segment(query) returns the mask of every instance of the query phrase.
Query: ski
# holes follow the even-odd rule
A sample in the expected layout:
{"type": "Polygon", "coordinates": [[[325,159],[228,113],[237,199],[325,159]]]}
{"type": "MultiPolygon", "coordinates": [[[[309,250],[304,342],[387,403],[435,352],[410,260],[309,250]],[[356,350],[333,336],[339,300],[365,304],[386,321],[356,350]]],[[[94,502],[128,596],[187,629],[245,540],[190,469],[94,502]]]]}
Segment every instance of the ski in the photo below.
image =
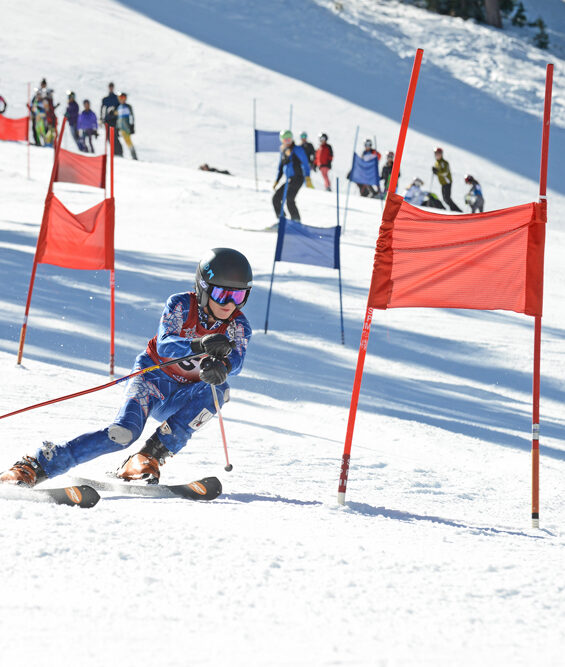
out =
{"type": "Polygon", "coordinates": [[[86,485],[98,491],[105,491],[143,497],[158,498],[171,498],[178,497],[186,499],[201,501],[212,501],[222,493],[222,486],[220,480],[215,477],[207,477],[199,480],[183,484],[145,484],[134,482],[128,482],[111,479],[107,480],[101,480],[86,478],[74,478],[76,484],[86,485]]]}
{"type": "Polygon", "coordinates": [[[0,484],[0,498],[4,499],[43,502],[49,502],[61,505],[76,506],[83,508],[90,508],[95,506],[100,499],[100,496],[96,490],[89,485],[80,485],[55,488],[28,488],[24,486],[5,484],[0,484]]]}

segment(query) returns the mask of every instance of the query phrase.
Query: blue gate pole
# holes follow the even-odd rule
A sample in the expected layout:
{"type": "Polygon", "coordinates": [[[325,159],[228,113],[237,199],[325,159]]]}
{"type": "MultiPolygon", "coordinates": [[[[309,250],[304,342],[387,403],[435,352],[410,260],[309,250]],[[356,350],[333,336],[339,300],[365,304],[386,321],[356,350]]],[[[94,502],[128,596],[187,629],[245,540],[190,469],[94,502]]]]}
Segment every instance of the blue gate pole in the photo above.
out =
{"type": "MultiPolygon", "coordinates": [[[[348,183],[346,197],[346,203],[344,212],[343,229],[344,234],[345,232],[346,220],[347,216],[349,196],[350,192],[351,180],[348,179],[348,183]]],[[[355,156],[355,154],[359,131],[359,126],[357,126],[355,135],[353,152],[355,156]]]]}
{"type": "MultiPolygon", "coordinates": [[[[343,345],[345,345],[344,330],[343,304],[342,295],[342,289],[341,266],[341,251],[339,255],[340,259],[338,269],[339,294],[340,304],[341,332],[341,340],[343,345]]],[[[337,222],[337,227],[340,228],[339,209],[339,178],[336,178],[336,200],[337,222]]],[[[340,243],[340,237],[337,242],[340,243]]]]}
{"type": "Polygon", "coordinates": [[[285,183],[279,218],[279,224],[277,241],[277,245],[275,251],[275,258],[274,258],[269,290],[266,314],[265,322],[264,333],[267,334],[268,328],[268,322],[274,277],[276,261],[276,257],[278,245],[278,240],[283,229],[284,207],[286,202],[286,198],[288,186],[288,178],[285,183]]]}
{"type": "Polygon", "coordinates": [[[253,98],[253,145],[254,161],[255,183],[256,187],[256,191],[258,191],[258,177],[257,166],[256,143],[256,98],[253,98]]]}

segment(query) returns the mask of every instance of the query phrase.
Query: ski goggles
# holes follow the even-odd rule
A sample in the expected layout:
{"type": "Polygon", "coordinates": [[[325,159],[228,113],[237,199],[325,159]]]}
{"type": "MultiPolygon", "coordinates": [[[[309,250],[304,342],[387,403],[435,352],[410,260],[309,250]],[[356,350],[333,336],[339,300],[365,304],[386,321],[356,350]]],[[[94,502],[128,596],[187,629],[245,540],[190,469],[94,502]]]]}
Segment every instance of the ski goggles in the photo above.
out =
{"type": "Polygon", "coordinates": [[[231,301],[237,306],[242,305],[246,300],[250,290],[235,290],[218,287],[212,287],[212,289],[209,293],[209,297],[218,304],[223,305],[231,301]]]}

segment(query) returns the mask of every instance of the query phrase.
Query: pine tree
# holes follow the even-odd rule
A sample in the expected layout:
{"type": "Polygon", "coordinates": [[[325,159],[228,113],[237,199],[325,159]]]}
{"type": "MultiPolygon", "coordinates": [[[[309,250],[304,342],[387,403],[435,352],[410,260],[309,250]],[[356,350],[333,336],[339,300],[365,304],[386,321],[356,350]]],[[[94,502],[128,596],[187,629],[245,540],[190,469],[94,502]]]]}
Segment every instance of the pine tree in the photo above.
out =
{"type": "Polygon", "coordinates": [[[519,27],[523,27],[527,24],[527,20],[523,3],[520,1],[513,17],[512,18],[512,25],[515,25],[519,27]]]}
{"type": "Polygon", "coordinates": [[[513,11],[516,4],[515,0],[500,0],[500,11],[505,15],[503,16],[507,16],[513,11]]]}
{"type": "Polygon", "coordinates": [[[548,49],[549,45],[549,36],[546,30],[546,24],[540,16],[533,24],[539,28],[539,32],[535,34],[533,39],[534,45],[541,49],[548,49]]]}

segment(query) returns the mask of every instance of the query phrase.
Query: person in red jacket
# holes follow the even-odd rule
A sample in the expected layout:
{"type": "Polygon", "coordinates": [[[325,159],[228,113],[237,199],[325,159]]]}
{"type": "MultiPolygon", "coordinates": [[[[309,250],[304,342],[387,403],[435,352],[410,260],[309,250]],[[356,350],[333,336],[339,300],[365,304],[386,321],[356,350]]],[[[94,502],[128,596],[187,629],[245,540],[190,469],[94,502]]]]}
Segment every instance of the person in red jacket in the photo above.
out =
{"type": "Polygon", "coordinates": [[[321,173],[324,181],[326,191],[331,191],[331,185],[328,174],[331,168],[333,157],[333,151],[332,146],[328,143],[328,137],[326,133],[321,133],[319,136],[319,140],[320,144],[316,152],[314,163],[321,173]]]}

